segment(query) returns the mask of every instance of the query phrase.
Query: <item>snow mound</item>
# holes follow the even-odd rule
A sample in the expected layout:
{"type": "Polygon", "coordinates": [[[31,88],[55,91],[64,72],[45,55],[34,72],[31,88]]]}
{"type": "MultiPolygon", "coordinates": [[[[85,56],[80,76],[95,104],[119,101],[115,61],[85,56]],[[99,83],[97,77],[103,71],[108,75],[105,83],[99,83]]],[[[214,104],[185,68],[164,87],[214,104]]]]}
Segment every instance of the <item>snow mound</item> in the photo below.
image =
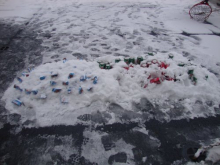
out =
{"type": "Polygon", "coordinates": [[[99,68],[97,61],[73,60],[62,61],[55,63],[48,63],[40,66],[31,71],[28,76],[20,77],[22,82],[17,81],[20,79],[15,79],[11,86],[7,90],[2,98],[6,104],[6,109],[11,113],[19,113],[22,117],[22,121],[35,120],[38,126],[42,126],[62,124],[66,124],[71,125],[76,124],[78,115],[88,114],[99,111],[102,112],[107,110],[109,103],[117,103],[125,109],[129,111],[133,111],[132,102],[139,103],[141,98],[146,98],[151,101],[154,105],[159,105],[164,113],[169,113],[173,107],[166,105],[167,101],[171,100],[175,102],[180,102],[184,107],[185,117],[193,117],[204,116],[208,114],[215,114],[214,107],[219,105],[220,95],[219,96],[220,88],[216,76],[207,70],[190,62],[180,54],[173,52],[173,59],[167,54],[157,54],[153,56],[148,56],[144,57],[145,61],[142,62],[142,66],[134,63],[132,67],[128,67],[121,56],[122,61],[118,63],[113,62],[116,57],[112,56],[98,58],[99,61],[109,62],[113,68],[108,70],[99,68]],[[212,104],[207,110],[194,103],[204,103],[211,100],[212,104]],[[18,107],[11,102],[17,98],[25,104],[18,107]],[[155,61],[156,58],[157,63],[149,65],[149,67],[144,67],[146,62],[155,61]],[[193,76],[197,78],[194,82],[188,71],[193,70],[193,76]],[[155,83],[151,80],[159,76],[160,83],[155,83]],[[161,63],[167,64],[168,68],[160,67],[161,63]],[[53,88],[62,90],[58,92],[52,92],[53,88]],[[23,91],[14,88],[15,83],[23,91]],[[97,77],[97,83],[94,83],[94,77],[97,77]],[[178,66],[178,64],[186,64],[183,66],[178,66]],[[84,91],[79,91],[80,86],[84,91]],[[37,91],[36,95],[31,91],[37,91]],[[68,77],[72,73],[73,77],[68,77]],[[51,85],[51,81],[56,83],[51,85]],[[26,93],[31,92],[30,95],[26,93]]]}

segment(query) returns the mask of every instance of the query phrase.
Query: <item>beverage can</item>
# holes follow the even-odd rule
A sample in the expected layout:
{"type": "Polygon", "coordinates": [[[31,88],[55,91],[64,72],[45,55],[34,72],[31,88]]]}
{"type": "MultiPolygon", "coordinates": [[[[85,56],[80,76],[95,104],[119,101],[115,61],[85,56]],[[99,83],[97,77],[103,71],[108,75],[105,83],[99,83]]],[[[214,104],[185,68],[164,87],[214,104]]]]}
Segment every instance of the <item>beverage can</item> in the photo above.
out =
{"type": "Polygon", "coordinates": [[[21,83],[24,81],[19,77],[17,77],[17,80],[21,83]]]}
{"type": "Polygon", "coordinates": [[[21,101],[22,100],[16,99],[12,101],[12,103],[18,106],[20,106],[24,103],[21,101]]]}
{"type": "Polygon", "coordinates": [[[44,80],[46,77],[47,76],[42,76],[41,75],[40,80],[44,80]]]}
{"type": "Polygon", "coordinates": [[[70,73],[68,77],[68,79],[73,78],[74,77],[74,73],[70,73]]]}

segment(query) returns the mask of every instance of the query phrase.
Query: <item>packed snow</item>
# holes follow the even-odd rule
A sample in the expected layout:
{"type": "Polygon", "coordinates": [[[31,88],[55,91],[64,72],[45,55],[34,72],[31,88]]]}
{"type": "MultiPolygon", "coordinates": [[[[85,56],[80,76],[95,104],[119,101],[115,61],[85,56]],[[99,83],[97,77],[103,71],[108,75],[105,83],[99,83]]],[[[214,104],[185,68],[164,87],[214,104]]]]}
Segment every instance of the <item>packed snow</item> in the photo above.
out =
{"type": "Polygon", "coordinates": [[[214,74],[210,73],[207,69],[190,62],[180,54],[172,52],[173,58],[169,58],[170,54],[163,54],[159,53],[152,56],[146,55],[141,64],[126,64],[122,56],[120,63],[115,63],[115,56],[99,57],[97,61],[75,60],[66,60],[55,63],[48,63],[33,69],[29,72],[22,72],[23,76],[15,79],[11,86],[5,93],[3,99],[6,103],[6,108],[12,113],[17,113],[22,115],[23,121],[36,119],[38,126],[46,126],[60,124],[76,124],[77,117],[86,113],[88,114],[99,111],[106,111],[109,104],[114,103],[118,104],[128,111],[133,111],[132,104],[134,102],[138,103],[141,98],[147,98],[161,107],[161,111],[168,113],[173,105],[164,106],[168,100],[172,100],[176,102],[180,102],[184,105],[185,109],[184,117],[190,118],[215,114],[214,107],[218,107],[220,98],[219,94],[220,90],[218,80],[214,74]],[[208,108],[204,111],[193,106],[198,101],[205,103],[212,100],[213,106],[208,108]],[[96,61],[107,62],[111,63],[112,69],[101,69],[96,61]],[[17,99],[25,104],[18,106],[11,102],[17,99]],[[193,77],[188,73],[193,70],[193,77]],[[145,64],[150,62],[149,67],[145,64]],[[184,66],[180,66],[177,64],[184,64],[184,66]],[[69,77],[70,73],[74,76],[69,77]],[[62,91],[53,91],[53,89],[62,91]],[[93,108],[89,107],[91,104],[93,108]]]}

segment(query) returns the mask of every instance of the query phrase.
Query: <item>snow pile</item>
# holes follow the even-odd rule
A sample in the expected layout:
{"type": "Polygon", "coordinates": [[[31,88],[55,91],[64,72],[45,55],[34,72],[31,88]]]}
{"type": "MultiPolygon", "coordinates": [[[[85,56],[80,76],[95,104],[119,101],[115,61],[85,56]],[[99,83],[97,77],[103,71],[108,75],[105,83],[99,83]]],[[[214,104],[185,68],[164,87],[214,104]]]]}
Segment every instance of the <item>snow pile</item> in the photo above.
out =
{"type": "MultiPolygon", "coordinates": [[[[159,53],[154,56],[146,56],[142,64],[157,59],[159,64],[151,64],[148,68],[138,65],[125,69],[127,65],[121,56],[122,61],[118,63],[114,62],[115,56],[101,57],[98,61],[109,62],[113,68],[109,70],[100,69],[97,61],[73,60],[65,61],[67,62],[48,63],[40,66],[31,71],[28,77],[24,76],[20,78],[24,81],[20,82],[16,79],[12,85],[5,93],[3,99],[6,103],[6,108],[12,113],[17,113],[22,115],[24,121],[37,119],[37,123],[41,126],[56,124],[75,124],[79,115],[92,113],[98,111],[105,111],[109,103],[117,103],[127,110],[132,111],[132,102],[138,103],[141,98],[147,98],[155,104],[164,105],[167,100],[173,100],[177,102],[181,99],[181,102],[184,106],[186,112],[190,112],[190,117],[202,116],[208,113],[215,114],[210,110],[203,111],[199,108],[192,107],[198,99],[201,102],[212,101],[215,107],[219,104],[220,97],[219,95],[220,89],[217,78],[211,73],[204,68],[195,65],[186,60],[182,55],[173,52],[174,58],[170,60],[168,54],[164,55],[159,53]],[[193,75],[197,78],[196,83],[189,78],[188,70],[194,70],[193,75]],[[18,106],[11,103],[13,99],[18,99],[24,103],[24,105],[18,106]],[[156,77],[160,77],[160,84],[152,83],[151,80],[156,77]],[[167,69],[157,66],[162,62],[169,65],[167,69]],[[163,78],[163,74],[171,78],[175,78],[176,82],[172,79],[169,81],[163,78]],[[38,91],[37,95],[25,93],[30,91],[38,91]],[[58,93],[52,92],[53,88],[62,90],[58,93]],[[81,76],[88,78],[84,81],[80,81],[81,76]],[[23,91],[14,88],[14,85],[19,86],[23,91]],[[94,77],[98,78],[97,84],[94,84],[94,77]],[[70,73],[74,73],[73,78],[68,78],[70,73]],[[178,66],[179,63],[185,63],[183,67],[178,66]],[[52,86],[50,81],[54,81],[56,84],[52,86]],[[81,95],[79,90],[80,86],[83,90],[81,95]],[[63,85],[64,82],[68,82],[68,85],[63,85]],[[41,78],[45,76],[45,80],[41,78]],[[93,90],[88,91],[89,88],[93,90]]],[[[168,112],[169,108],[166,107],[161,111],[168,112]]]]}

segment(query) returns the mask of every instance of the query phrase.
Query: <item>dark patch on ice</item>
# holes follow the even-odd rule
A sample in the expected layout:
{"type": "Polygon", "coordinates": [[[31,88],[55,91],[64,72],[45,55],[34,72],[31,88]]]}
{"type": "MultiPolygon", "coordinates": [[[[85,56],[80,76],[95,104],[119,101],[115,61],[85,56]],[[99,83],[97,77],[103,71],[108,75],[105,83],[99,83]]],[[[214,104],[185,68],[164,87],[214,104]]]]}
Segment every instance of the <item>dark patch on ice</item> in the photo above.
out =
{"type": "Polygon", "coordinates": [[[129,55],[122,54],[118,53],[114,53],[114,56],[120,56],[129,57],[129,55]]]}
{"type": "Polygon", "coordinates": [[[183,51],[182,53],[184,57],[187,57],[191,54],[189,52],[183,51]]]}
{"type": "Polygon", "coordinates": [[[89,54],[93,57],[100,57],[100,55],[98,54],[89,54]]]}
{"type": "Polygon", "coordinates": [[[55,55],[51,56],[51,59],[54,59],[59,57],[59,55],[55,55]]]}
{"type": "Polygon", "coordinates": [[[152,30],[149,34],[157,37],[159,34],[153,31],[152,30]]]}
{"type": "Polygon", "coordinates": [[[116,48],[112,48],[111,51],[118,51],[120,49],[116,48]]]}
{"type": "Polygon", "coordinates": [[[206,24],[213,25],[212,23],[206,20],[202,23],[206,24]]]}
{"type": "Polygon", "coordinates": [[[99,49],[95,48],[91,48],[91,51],[101,51],[99,49]]]}
{"type": "Polygon", "coordinates": [[[87,55],[79,53],[73,53],[72,55],[77,58],[80,59],[87,59],[87,55]]]}
{"type": "Polygon", "coordinates": [[[114,155],[111,155],[108,160],[108,163],[111,165],[115,162],[122,163],[126,163],[127,161],[127,154],[123,152],[120,152],[114,155]]]}
{"type": "Polygon", "coordinates": [[[13,80],[16,75],[16,72],[20,71],[22,69],[26,66],[28,67],[29,64],[39,65],[42,61],[42,57],[41,52],[43,49],[41,46],[42,41],[38,39],[35,38],[37,38],[37,34],[28,28],[29,25],[22,27],[25,25],[19,25],[5,24],[0,22],[0,47],[3,46],[6,51],[0,51],[0,71],[1,69],[0,75],[1,79],[0,84],[0,92],[3,93],[3,92],[13,80]],[[24,63],[27,58],[28,63],[24,63]]]}
{"type": "Polygon", "coordinates": [[[192,35],[186,32],[184,30],[181,34],[185,36],[190,36],[192,35]]]}
{"type": "Polygon", "coordinates": [[[209,72],[212,73],[217,76],[220,74],[211,69],[208,69],[209,72]]]}

